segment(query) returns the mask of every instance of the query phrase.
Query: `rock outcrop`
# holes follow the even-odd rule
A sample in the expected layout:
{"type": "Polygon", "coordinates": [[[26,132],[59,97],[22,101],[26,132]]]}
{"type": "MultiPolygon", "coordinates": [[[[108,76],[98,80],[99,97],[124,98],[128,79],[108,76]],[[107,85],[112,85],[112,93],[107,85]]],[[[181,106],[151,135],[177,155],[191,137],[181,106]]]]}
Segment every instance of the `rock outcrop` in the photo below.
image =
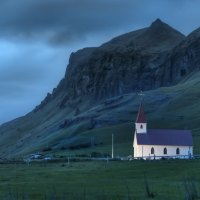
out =
{"type": "Polygon", "coordinates": [[[121,36],[117,37],[97,48],[86,48],[71,54],[69,62],[64,79],[59,87],[63,87],[66,92],[64,103],[71,98],[75,99],[78,97],[82,97],[87,96],[96,100],[100,100],[111,97],[140,90],[147,90],[157,88],[161,86],[170,85],[176,80],[178,75],[174,74],[175,78],[171,77],[171,71],[168,63],[164,64],[168,59],[169,55],[173,48],[185,40],[185,36],[168,25],[158,19],[152,23],[150,27],[128,33],[121,36]]]}

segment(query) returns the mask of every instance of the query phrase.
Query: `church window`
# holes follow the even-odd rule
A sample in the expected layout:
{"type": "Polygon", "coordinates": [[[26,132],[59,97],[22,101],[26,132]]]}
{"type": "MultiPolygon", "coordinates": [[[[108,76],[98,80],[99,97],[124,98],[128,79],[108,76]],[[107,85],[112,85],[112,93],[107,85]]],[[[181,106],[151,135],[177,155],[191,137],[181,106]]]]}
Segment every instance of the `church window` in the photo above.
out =
{"type": "Polygon", "coordinates": [[[141,125],[140,128],[143,129],[143,125],[141,125]]]}
{"type": "Polygon", "coordinates": [[[154,152],[154,148],[152,146],[151,150],[151,154],[152,154],[156,153],[154,152]]]}
{"type": "Polygon", "coordinates": [[[180,153],[180,149],[178,147],[176,150],[176,154],[179,155],[180,153]]]}
{"type": "Polygon", "coordinates": [[[164,148],[163,154],[164,153],[166,156],[167,152],[167,148],[164,148]]]}

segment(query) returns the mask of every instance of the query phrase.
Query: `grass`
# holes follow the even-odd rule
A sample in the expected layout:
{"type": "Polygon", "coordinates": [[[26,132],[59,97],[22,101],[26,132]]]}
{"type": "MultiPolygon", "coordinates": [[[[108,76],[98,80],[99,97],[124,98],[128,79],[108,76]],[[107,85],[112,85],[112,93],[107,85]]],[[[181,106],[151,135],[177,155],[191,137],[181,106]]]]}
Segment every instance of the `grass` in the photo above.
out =
{"type": "Polygon", "coordinates": [[[154,199],[160,200],[181,199],[185,199],[186,191],[184,184],[184,180],[193,177],[193,182],[197,187],[197,193],[199,193],[199,182],[200,178],[199,169],[200,160],[161,160],[159,161],[110,161],[108,164],[106,161],[82,162],[78,162],[70,163],[69,167],[67,163],[59,164],[33,164],[29,166],[27,165],[0,165],[0,199],[10,199],[7,197],[15,197],[11,199],[73,199],[88,199],[86,200],[105,199],[113,200],[120,199],[148,199],[146,192],[146,180],[148,185],[148,190],[155,196],[154,199]]]}

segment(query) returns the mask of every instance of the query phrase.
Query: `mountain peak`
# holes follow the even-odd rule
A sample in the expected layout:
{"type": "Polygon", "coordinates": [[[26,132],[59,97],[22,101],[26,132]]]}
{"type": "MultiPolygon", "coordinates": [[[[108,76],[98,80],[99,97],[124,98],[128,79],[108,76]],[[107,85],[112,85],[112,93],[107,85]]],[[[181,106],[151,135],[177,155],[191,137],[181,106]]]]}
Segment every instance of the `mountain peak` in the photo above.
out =
{"type": "Polygon", "coordinates": [[[164,26],[170,26],[168,25],[158,18],[151,24],[150,28],[152,28],[164,26]]]}
{"type": "Polygon", "coordinates": [[[143,50],[143,52],[161,52],[168,51],[173,48],[181,42],[185,37],[184,35],[175,29],[170,26],[159,19],[156,19],[147,29],[140,34],[138,36],[135,40],[134,42],[136,43],[139,48],[143,50]]]}
{"type": "Polygon", "coordinates": [[[159,24],[162,23],[160,24],[164,23],[161,19],[157,18],[154,22],[151,23],[154,24],[159,24]]]}
{"type": "Polygon", "coordinates": [[[159,34],[163,34],[164,31],[166,35],[168,35],[166,34],[173,36],[171,35],[178,37],[182,38],[182,39],[186,37],[183,34],[172,27],[158,18],[150,25],[149,30],[152,31],[155,35],[155,33],[159,34]]]}

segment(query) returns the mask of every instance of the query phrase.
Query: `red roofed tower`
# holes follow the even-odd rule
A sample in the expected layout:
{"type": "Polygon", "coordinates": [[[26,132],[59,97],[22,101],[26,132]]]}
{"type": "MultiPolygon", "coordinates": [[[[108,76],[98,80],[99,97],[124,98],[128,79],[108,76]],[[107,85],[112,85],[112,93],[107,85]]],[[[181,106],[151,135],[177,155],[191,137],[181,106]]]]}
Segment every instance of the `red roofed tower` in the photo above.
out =
{"type": "Polygon", "coordinates": [[[138,113],[135,124],[136,132],[137,133],[147,133],[147,125],[145,117],[144,110],[142,103],[141,103],[139,108],[138,113]]]}

